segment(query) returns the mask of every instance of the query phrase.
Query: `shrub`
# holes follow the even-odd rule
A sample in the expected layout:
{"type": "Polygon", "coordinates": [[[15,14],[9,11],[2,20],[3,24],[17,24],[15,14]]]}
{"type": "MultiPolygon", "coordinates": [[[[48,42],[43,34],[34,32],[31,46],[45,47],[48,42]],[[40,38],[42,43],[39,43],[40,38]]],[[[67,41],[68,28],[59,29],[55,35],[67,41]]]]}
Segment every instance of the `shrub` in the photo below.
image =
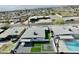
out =
{"type": "Polygon", "coordinates": [[[53,20],[53,24],[60,24],[58,25],[64,24],[64,20],[61,18],[57,18],[57,20],[56,18],[54,22],[53,20]]]}

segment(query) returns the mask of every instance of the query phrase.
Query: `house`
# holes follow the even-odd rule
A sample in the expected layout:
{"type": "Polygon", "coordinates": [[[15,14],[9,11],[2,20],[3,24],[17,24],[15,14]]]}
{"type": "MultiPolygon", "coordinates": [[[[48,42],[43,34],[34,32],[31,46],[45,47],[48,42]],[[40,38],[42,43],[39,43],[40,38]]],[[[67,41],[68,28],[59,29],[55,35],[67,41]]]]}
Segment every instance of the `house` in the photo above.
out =
{"type": "Polygon", "coordinates": [[[48,27],[44,27],[40,26],[39,27],[33,26],[29,28],[28,28],[20,38],[17,43],[15,47],[12,49],[12,53],[30,53],[32,47],[34,43],[48,43],[49,41],[49,39],[45,38],[45,33],[46,35],[45,30],[48,30],[48,27]]]}
{"type": "Polygon", "coordinates": [[[4,31],[4,32],[0,34],[0,38],[2,41],[5,40],[17,40],[22,34],[25,30],[23,27],[12,27],[14,28],[10,28],[4,31]]]}
{"type": "Polygon", "coordinates": [[[39,23],[43,22],[41,23],[50,22],[52,21],[49,16],[32,16],[34,17],[31,17],[30,16],[29,21],[33,23],[33,22],[38,23],[39,23]]]}
{"type": "Polygon", "coordinates": [[[12,16],[10,20],[12,22],[19,22],[20,20],[20,16],[12,16]]]}
{"type": "Polygon", "coordinates": [[[78,21],[79,17],[75,16],[73,17],[63,17],[63,18],[65,22],[70,21],[78,21]]]}
{"type": "Polygon", "coordinates": [[[40,27],[36,27],[34,26],[26,30],[24,34],[21,36],[20,41],[21,42],[25,41],[26,42],[48,42],[50,40],[46,39],[45,38],[45,29],[46,31],[47,27],[46,28],[40,27]]]}

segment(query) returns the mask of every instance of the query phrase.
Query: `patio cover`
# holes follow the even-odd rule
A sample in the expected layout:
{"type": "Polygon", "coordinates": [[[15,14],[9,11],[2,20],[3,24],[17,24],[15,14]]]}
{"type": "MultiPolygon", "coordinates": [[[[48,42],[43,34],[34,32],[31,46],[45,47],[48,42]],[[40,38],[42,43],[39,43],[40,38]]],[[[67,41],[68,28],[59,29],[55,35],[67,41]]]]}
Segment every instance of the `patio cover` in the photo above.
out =
{"type": "Polygon", "coordinates": [[[60,39],[64,39],[62,40],[67,39],[73,39],[75,38],[71,35],[65,35],[63,36],[64,35],[60,36],[59,35],[60,39]]]}
{"type": "Polygon", "coordinates": [[[20,42],[31,42],[31,39],[21,39],[20,42]]]}

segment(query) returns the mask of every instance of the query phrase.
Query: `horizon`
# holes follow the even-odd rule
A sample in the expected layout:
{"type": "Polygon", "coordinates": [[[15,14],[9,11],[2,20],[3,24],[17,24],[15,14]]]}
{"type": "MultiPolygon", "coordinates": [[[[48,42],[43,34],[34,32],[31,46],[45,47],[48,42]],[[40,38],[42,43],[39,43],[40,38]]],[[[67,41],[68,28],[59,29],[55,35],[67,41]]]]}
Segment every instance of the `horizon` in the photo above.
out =
{"type": "Polygon", "coordinates": [[[29,9],[42,8],[46,8],[53,7],[64,6],[62,5],[0,5],[0,11],[9,11],[16,10],[25,9],[29,9]]]}

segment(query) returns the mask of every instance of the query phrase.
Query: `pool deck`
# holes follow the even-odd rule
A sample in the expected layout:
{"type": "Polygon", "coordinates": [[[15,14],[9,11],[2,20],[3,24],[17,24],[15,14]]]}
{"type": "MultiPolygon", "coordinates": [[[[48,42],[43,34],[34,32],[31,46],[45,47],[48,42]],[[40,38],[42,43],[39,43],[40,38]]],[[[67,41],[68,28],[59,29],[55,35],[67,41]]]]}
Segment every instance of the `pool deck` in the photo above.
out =
{"type": "Polygon", "coordinates": [[[59,52],[68,52],[68,50],[63,40],[60,40],[59,43],[59,52]]]}
{"type": "Polygon", "coordinates": [[[60,40],[59,43],[59,52],[70,53],[79,53],[79,51],[72,51],[68,50],[68,49],[65,44],[63,40],[60,40]]]}

